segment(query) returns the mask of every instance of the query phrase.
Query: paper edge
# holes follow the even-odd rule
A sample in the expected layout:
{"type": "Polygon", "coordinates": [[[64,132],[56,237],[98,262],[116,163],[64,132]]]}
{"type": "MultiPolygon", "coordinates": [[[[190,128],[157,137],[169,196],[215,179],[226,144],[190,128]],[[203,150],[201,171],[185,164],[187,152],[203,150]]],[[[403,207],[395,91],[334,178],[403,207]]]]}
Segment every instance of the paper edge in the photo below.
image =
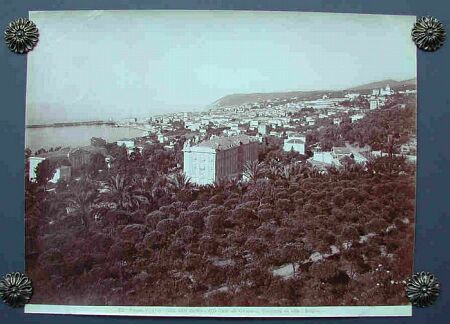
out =
{"type": "Polygon", "coordinates": [[[69,9],[47,10],[29,10],[28,13],[30,18],[34,15],[53,13],[57,14],[66,13],[76,13],[95,14],[100,15],[104,13],[131,13],[135,12],[168,13],[194,13],[198,12],[221,13],[227,12],[234,13],[252,13],[269,14],[273,13],[284,14],[319,14],[342,15],[374,16],[408,17],[417,19],[417,15],[413,14],[381,13],[350,12],[334,11],[322,11],[318,10],[310,11],[292,9],[290,10],[273,9],[275,10],[264,9],[260,10],[256,9],[176,9],[178,8],[170,9],[153,9],[148,9],[69,9]]]}
{"type": "Polygon", "coordinates": [[[87,306],[65,305],[27,304],[25,307],[24,312],[28,314],[54,314],[77,315],[98,315],[121,316],[171,317],[407,317],[412,316],[412,305],[384,306],[328,306],[306,307],[177,307],[155,306],[87,306]]]}

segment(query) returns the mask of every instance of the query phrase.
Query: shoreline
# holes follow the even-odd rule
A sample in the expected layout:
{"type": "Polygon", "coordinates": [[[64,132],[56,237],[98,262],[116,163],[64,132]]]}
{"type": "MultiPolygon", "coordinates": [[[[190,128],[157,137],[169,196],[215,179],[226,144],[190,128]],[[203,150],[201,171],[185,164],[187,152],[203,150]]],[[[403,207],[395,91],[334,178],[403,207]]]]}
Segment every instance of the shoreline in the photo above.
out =
{"type": "Polygon", "coordinates": [[[91,137],[98,137],[104,139],[110,144],[124,138],[131,139],[139,139],[148,136],[148,131],[132,126],[123,126],[115,125],[101,124],[99,125],[79,125],[50,127],[34,127],[25,129],[25,149],[28,148],[34,152],[41,149],[48,150],[56,147],[69,148],[81,147],[89,145],[91,137]]]}
{"type": "Polygon", "coordinates": [[[89,121],[87,122],[71,122],[61,123],[43,124],[39,124],[25,125],[26,128],[40,128],[59,127],[66,127],[87,126],[97,126],[106,125],[115,126],[116,124],[115,122],[99,121],[89,121]]]}

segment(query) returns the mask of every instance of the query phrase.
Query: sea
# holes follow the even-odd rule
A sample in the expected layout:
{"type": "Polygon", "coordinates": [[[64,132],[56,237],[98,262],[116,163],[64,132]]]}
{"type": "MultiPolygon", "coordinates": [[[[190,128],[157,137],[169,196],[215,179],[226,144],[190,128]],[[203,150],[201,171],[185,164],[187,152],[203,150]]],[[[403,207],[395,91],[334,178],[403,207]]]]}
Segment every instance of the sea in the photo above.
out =
{"type": "Polygon", "coordinates": [[[90,138],[95,137],[104,138],[107,142],[114,142],[118,140],[140,137],[147,135],[146,131],[128,127],[115,127],[108,125],[90,125],[88,126],[73,126],[53,127],[31,128],[26,128],[25,133],[25,147],[30,149],[34,152],[42,148],[46,149],[55,148],[59,146],[64,147],[78,147],[90,145],[90,138]]]}

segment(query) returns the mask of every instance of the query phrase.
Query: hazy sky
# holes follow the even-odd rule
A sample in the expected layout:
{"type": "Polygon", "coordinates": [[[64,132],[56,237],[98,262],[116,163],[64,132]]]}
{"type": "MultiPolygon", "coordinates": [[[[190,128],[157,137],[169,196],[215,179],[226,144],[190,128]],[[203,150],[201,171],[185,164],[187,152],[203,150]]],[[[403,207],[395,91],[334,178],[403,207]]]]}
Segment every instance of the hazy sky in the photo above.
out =
{"type": "Polygon", "coordinates": [[[58,12],[31,12],[30,17],[41,31],[38,46],[28,54],[27,97],[27,123],[142,117],[170,111],[186,111],[203,108],[226,94],[239,93],[303,90],[342,89],[384,79],[406,80],[416,76],[416,48],[410,37],[410,31],[415,20],[415,16],[397,16],[284,12],[206,11],[62,11],[58,12]]]}

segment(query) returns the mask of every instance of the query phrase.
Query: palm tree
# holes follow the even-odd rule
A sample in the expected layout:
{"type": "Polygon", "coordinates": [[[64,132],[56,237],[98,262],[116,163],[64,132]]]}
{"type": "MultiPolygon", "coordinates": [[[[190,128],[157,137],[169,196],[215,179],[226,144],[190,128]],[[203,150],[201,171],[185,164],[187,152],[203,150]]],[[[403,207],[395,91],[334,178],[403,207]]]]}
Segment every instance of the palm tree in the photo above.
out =
{"type": "Polygon", "coordinates": [[[282,167],[280,162],[276,160],[271,160],[268,165],[267,168],[267,172],[270,178],[273,180],[279,177],[281,169],[281,167],[282,167]]]}
{"type": "Polygon", "coordinates": [[[280,177],[288,182],[295,181],[296,177],[298,174],[298,169],[295,165],[291,164],[291,165],[284,166],[280,171],[280,177]]]}
{"type": "Polygon", "coordinates": [[[178,172],[169,176],[168,177],[168,188],[172,193],[172,197],[177,200],[186,202],[191,200],[193,191],[194,185],[190,180],[190,178],[186,176],[183,172],[178,172]]]}
{"type": "Polygon", "coordinates": [[[71,196],[67,198],[68,207],[73,208],[74,210],[73,214],[79,217],[82,225],[88,230],[90,222],[90,217],[93,210],[92,206],[94,202],[97,197],[97,192],[92,190],[85,190],[80,186],[75,186],[71,196]]]}
{"type": "Polygon", "coordinates": [[[311,169],[310,174],[309,172],[311,178],[316,178],[322,176],[322,172],[316,167],[315,166],[311,169]]]}
{"type": "Polygon", "coordinates": [[[109,177],[106,187],[106,191],[103,196],[110,202],[115,203],[117,208],[128,211],[132,211],[139,208],[140,206],[149,204],[149,200],[145,195],[144,191],[131,184],[129,180],[124,175],[118,174],[110,178],[109,177]]]}
{"type": "Polygon", "coordinates": [[[265,168],[263,163],[256,160],[254,161],[249,161],[245,163],[243,173],[243,178],[248,181],[255,183],[258,179],[263,177],[265,173],[265,168]]]}
{"type": "Polygon", "coordinates": [[[213,184],[209,185],[211,192],[215,193],[219,193],[224,191],[228,184],[228,183],[230,180],[222,177],[222,178],[217,179],[213,184]]]}
{"type": "Polygon", "coordinates": [[[178,172],[169,176],[168,177],[168,183],[170,188],[176,192],[184,190],[190,190],[193,186],[190,180],[190,178],[185,175],[186,174],[182,172],[178,172]]]}

